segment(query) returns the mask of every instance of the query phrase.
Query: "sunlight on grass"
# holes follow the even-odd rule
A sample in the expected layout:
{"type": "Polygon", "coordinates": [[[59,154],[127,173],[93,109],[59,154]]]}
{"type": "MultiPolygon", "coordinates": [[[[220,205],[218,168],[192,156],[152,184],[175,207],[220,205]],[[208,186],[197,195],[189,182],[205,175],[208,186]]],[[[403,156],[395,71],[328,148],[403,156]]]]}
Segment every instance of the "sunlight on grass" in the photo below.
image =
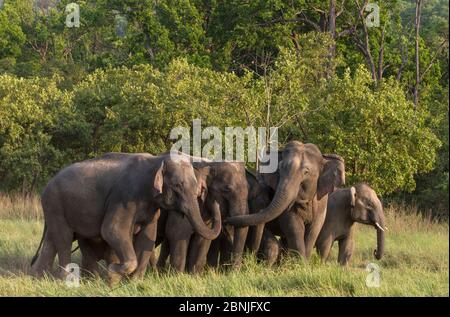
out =
{"type": "MultiPolygon", "coordinates": [[[[330,261],[323,264],[315,254],[308,264],[293,257],[284,258],[279,265],[270,267],[258,262],[252,255],[247,255],[241,269],[237,271],[229,271],[221,269],[210,269],[200,275],[148,272],[143,280],[126,280],[112,288],[102,279],[83,279],[79,288],[69,288],[62,282],[49,277],[38,280],[32,278],[27,275],[30,260],[38,245],[42,234],[42,219],[39,215],[38,199],[32,198],[27,202],[20,202],[18,206],[13,205],[18,201],[0,196],[0,259],[0,296],[449,296],[449,236],[448,223],[438,223],[411,210],[406,210],[406,206],[386,208],[387,221],[389,229],[386,239],[386,253],[382,260],[376,261],[372,255],[376,242],[376,231],[370,227],[358,225],[356,236],[356,250],[349,267],[344,268],[337,265],[337,247],[333,249],[330,261]],[[379,288],[370,288],[365,285],[366,274],[365,267],[370,262],[376,262],[381,267],[381,284],[379,288]],[[7,208],[13,208],[14,212],[8,211],[7,208]],[[16,211],[18,216],[14,217],[16,211]]],[[[73,261],[80,264],[80,256],[78,251],[74,254],[73,261]]]]}

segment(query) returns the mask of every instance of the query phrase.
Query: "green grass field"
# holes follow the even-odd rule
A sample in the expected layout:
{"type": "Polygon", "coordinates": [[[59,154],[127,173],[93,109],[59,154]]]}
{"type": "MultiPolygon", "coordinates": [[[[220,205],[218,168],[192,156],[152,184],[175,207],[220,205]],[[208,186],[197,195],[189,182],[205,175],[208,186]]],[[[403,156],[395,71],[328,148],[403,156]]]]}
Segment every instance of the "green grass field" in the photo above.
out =
{"type": "MultiPolygon", "coordinates": [[[[389,231],[386,238],[386,253],[383,259],[379,261],[373,260],[372,253],[376,245],[376,233],[374,229],[359,225],[357,232],[356,251],[349,267],[343,268],[336,264],[337,244],[333,250],[332,259],[327,263],[321,263],[316,255],[309,263],[304,263],[294,257],[285,258],[280,265],[270,268],[250,257],[246,258],[245,263],[239,271],[222,272],[218,270],[210,270],[199,276],[185,274],[148,272],[143,280],[125,281],[113,288],[100,279],[82,280],[79,288],[69,288],[63,282],[48,278],[37,280],[27,276],[30,260],[38,245],[42,234],[42,223],[38,198],[27,201],[0,196],[0,296],[449,296],[449,230],[448,223],[437,223],[418,215],[411,208],[401,207],[390,207],[385,209],[389,231]],[[378,263],[381,271],[381,282],[378,288],[366,286],[366,265],[371,262],[378,263]]],[[[74,256],[74,262],[79,262],[78,251],[74,256]]]]}

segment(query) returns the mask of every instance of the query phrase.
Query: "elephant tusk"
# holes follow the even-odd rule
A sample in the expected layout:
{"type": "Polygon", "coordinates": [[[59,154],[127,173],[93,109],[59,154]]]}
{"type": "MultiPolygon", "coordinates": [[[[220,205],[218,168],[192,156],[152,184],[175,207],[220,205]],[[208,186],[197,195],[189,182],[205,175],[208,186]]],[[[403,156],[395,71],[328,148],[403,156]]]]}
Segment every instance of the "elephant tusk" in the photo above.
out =
{"type": "Polygon", "coordinates": [[[385,228],[385,231],[388,231],[388,227],[385,226],[384,230],[385,228]]]}
{"type": "Polygon", "coordinates": [[[380,230],[384,232],[386,230],[382,228],[378,222],[375,223],[375,224],[380,230]]]}

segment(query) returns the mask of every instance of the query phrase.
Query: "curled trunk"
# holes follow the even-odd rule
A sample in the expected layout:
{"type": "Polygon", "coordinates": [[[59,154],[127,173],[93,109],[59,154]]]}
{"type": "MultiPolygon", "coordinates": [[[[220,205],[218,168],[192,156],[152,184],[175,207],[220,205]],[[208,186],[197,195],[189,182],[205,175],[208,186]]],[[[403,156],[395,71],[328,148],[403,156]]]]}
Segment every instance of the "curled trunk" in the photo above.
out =
{"type": "Polygon", "coordinates": [[[213,214],[213,229],[209,228],[204,222],[201,216],[200,211],[198,206],[195,207],[193,211],[187,214],[188,219],[196,232],[204,238],[208,240],[213,240],[217,238],[220,233],[221,229],[221,219],[220,210],[218,206],[212,210],[213,214]]]}
{"type": "Polygon", "coordinates": [[[241,216],[231,217],[226,220],[227,224],[232,225],[238,227],[253,226],[266,223],[278,217],[285,210],[289,207],[296,197],[298,186],[294,186],[288,180],[283,180],[278,186],[274,197],[269,206],[265,208],[259,212],[254,214],[241,216]]]}

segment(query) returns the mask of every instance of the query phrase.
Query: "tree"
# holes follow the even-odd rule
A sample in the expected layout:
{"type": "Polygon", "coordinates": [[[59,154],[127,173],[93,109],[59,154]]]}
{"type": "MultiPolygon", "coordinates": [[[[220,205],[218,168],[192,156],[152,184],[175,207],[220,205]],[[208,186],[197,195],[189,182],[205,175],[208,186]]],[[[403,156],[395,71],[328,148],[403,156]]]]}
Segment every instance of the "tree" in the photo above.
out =
{"type": "Polygon", "coordinates": [[[400,85],[392,78],[387,79],[380,85],[374,87],[370,73],[361,66],[352,77],[348,70],[342,78],[337,77],[318,91],[317,95],[311,100],[311,104],[320,105],[321,111],[310,112],[305,120],[309,137],[308,141],[318,144],[324,152],[338,153],[346,159],[346,172],[348,176],[348,183],[353,184],[358,181],[365,181],[375,188],[378,193],[385,195],[399,190],[412,191],[415,187],[414,175],[427,173],[433,169],[436,158],[436,152],[441,143],[433,132],[427,125],[429,114],[426,110],[420,110],[414,111],[412,103],[408,101],[400,85]]]}
{"type": "Polygon", "coordinates": [[[72,111],[70,104],[70,94],[60,91],[57,87],[58,79],[19,79],[9,75],[0,75],[1,84],[0,89],[0,177],[1,181],[0,186],[2,190],[15,190],[19,189],[24,193],[34,192],[41,186],[57,171],[67,162],[80,158],[76,140],[83,138],[84,125],[72,111]]]}

